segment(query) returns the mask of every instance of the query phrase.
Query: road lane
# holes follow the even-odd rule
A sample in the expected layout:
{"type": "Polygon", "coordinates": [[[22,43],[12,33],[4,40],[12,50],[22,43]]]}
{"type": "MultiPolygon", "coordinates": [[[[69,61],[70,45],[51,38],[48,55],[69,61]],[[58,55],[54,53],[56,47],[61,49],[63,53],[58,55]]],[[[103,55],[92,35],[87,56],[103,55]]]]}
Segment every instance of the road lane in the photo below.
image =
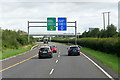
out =
{"type": "Polygon", "coordinates": [[[12,68],[7,70],[2,73],[3,78],[50,78],[50,77],[49,73],[51,69],[55,66],[55,59],[56,61],[55,57],[57,57],[56,53],[55,55],[54,53],[53,56],[54,58],[48,58],[38,59],[38,56],[35,57],[23,63],[12,68]]]}
{"type": "MultiPolygon", "coordinates": [[[[57,46],[58,50],[57,53],[55,53],[53,54],[53,58],[38,59],[38,56],[35,57],[21,64],[9,69],[5,71],[3,71],[2,76],[4,78],[109,78],[101,71],[87,59],[82,55],[80,56],[67,56],[67,47],[69,46],[65,45],[64,45],[56,43],[51,43],[48,45],[53,45],[53,44],[57,46]]],[[[38,52],[34,53],[37,54],[37,53],[38,52]]]]}
{"type": "Polygon", "coordinates": [[[67,53],[67,47],[69,46],[64,45],[63,47],[62,44],[56,44],[60,50],[60,54],[61,56],[59,60],[59,61],[56,66],[53,74],[52,75],[53,78],[107,78],[107,76],[104,76],[106,75],[102,72],[94,65],[82,55],[80,56],[68,56],[67,53]]]}
{"type": "Polygon", "coordinates": [[[22,55],[17,56],[13,58],[7,59],[9,60],[2,61],[2,69],[4,69],[10,66],[20,62],[26,59],[35,55],[38,51],[38,49],[33,50],[29,51],[22,55]]]}

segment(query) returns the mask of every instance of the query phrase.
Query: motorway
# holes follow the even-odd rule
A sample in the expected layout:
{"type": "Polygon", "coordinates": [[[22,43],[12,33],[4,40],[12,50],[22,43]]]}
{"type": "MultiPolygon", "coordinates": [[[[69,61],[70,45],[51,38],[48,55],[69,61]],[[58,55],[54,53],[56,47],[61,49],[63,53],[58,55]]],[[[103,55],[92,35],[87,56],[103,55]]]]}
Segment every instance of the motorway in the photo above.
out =
{"type": "Polygon", "coordinates": [[[37,52],[38,54],[38,49],[36,49],[25,54],[19,56],[12,59],[7,60],[2,62],[3,66],[2,66],[4,70],[2,72],[2,77],[5,78],[108,78],[105,74],[92,63],[85,57],[83,55],[77,56],[67,56],[67,50],[68,46],[66,45],[55,43],[49,43],[49,45],[56,45],[58,50],[57,53],[53,53],[53,58],[48,58],[38,59],[37,52]]]}

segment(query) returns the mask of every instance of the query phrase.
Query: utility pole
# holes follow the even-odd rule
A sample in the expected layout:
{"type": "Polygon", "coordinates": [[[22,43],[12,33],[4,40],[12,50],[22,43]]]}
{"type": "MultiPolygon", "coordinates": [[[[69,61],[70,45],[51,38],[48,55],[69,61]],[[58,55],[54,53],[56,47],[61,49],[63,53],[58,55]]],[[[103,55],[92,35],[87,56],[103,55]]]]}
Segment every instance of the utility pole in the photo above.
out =
{"type": "Polygon", "coordinates": [[[110,14],[109,16],[110,12],[108,12],[108,27],[110,24],[110,14]]]}
{"type": "Polygon", "coordinates": [[[105,15],[103,11],[103,28],[105,31],[105,15]]]}
{"type": "Polygon", "coordinates": [[[105,29],[105,13],[109,14],[108,15],[108,27],[110,24],[110,12],[103,12],[103,21],[104,31],[105,29]]]}

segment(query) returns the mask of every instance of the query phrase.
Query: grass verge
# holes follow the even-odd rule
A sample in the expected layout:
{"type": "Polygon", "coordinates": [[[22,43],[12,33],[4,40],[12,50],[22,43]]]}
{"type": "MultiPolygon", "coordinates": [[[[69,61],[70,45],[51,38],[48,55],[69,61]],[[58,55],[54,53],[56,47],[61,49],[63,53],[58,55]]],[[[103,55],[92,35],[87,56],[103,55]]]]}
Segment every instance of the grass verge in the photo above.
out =
{"type": "Polygon", "coordinates": [[[116,55],[109,54],[102,52],[93,50],[93,49],[82,47],[81,50],[82,51],[90,55],[91,56],[92,56],[97,60],[101,62],[105,65],[109,67],[115,71],[116,72],[120,74],[120,72],[118,68],[119,67],[118,64],[119,66],[118,58],[120,60],[116,55]]]}
{"type": "Polygon", "coordinates": [[[29,47],[17,49],[7,49],[4,51],[3,52],[2,54],[1,52],[2,56],[0,56],[0,60],[13,56],[18,54],[23,53],[30,50],[31,48],[31,46],[29,46],[29,47]]]}

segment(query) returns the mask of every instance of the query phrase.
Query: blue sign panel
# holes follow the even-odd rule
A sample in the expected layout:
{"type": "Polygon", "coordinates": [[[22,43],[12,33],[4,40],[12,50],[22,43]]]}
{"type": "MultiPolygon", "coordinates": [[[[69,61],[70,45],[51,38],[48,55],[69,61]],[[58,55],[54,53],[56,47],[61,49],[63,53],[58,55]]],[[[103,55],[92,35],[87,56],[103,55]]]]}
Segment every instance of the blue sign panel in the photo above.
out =
{"type": "Polygon", "coordinates": [[[37,42],[36,40],[35,43],[37,42]]]}
{"type": "Polygon", "coordinates": [[[66,18],[58,18],[58,31],[66,31],[67,29],[67,23],[66,18]]]}

